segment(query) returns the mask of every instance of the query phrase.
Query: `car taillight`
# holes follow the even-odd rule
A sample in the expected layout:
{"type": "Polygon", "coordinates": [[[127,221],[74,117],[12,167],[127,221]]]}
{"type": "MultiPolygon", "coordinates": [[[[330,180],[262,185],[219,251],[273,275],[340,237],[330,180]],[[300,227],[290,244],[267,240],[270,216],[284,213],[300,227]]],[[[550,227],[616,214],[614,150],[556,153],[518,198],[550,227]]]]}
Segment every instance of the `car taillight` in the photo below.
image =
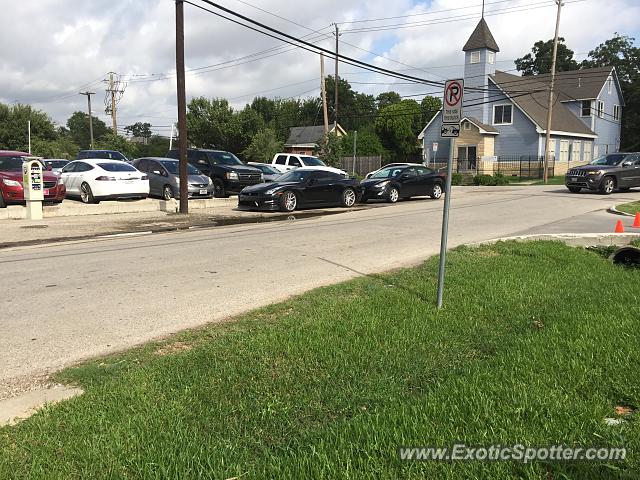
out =
{"type": "Polygon", "coordinates": [[[116,178],[114,177],[104,176],[100,176],[95,179],[97,181],[116,181],[116,178]]]}
{"type": "Polygon", "coordinates": [[[148,180],[149,177],[147,175],[143,175],[141,178],[141,180],[148,180]]]}

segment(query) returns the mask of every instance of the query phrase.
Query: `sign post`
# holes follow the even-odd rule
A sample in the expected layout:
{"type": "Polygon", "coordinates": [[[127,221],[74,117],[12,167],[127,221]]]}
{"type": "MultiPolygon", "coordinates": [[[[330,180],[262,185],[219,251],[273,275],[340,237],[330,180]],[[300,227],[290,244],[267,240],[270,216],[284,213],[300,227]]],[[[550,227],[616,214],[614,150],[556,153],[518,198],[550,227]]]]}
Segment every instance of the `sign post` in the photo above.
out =
{"type": "Polygon", "coordinates": [[[447,243],[448,237],[448,229],[451,195],[452,173],[452,167],[454,154],[455,142],[454,138],[458,138],[460,131],[460,123],[462,118],[463,80],[448,80],[445,84],[442,114],[441,138],[449,138],[449,155],[448,159],[442,227],[441,244],[439,262],[437,299],[437,306],[439,310],[443,305],[443,296],[445,273],[447,243]]]}
{"type": "Polygon", "coordinates": [[[24,198],[26,202],[26,207],[27,219],[34,220],[42,220],[43,216],[42,203],[44,199],[44,186],[42,165],[37,159],[23,162],[23,184],[24,198]]]}

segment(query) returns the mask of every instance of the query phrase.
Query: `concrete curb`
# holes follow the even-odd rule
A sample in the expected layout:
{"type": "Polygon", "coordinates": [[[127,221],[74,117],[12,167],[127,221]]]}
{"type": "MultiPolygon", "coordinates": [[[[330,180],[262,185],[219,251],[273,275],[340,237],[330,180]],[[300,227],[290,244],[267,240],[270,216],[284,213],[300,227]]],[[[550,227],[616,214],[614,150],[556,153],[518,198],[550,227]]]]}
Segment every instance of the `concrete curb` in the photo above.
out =
{"type": "Polygon", "coordinates": [[[619,211],[616,207],[616,205],[614,205],[607,209],[607,212],[617,215],[623,216],[636,217],[634,216],[636,215],[625,212],[619,211]]]}
{"type": "Polygon", "coordinates": [[[590,246],[601,245],[606,246],[621,245],[628,245],[633,239],[640,239],[640,233],[625,233],[621,234],[601,233],[589,233],[583,234],[565,233],[559,234],[537,234],[505,237],[501,237],[485,241],[470,243],[466,245],[471,246],[476,246],[492,244],[503,241],[560,241],[570,246],[590,246]]]}

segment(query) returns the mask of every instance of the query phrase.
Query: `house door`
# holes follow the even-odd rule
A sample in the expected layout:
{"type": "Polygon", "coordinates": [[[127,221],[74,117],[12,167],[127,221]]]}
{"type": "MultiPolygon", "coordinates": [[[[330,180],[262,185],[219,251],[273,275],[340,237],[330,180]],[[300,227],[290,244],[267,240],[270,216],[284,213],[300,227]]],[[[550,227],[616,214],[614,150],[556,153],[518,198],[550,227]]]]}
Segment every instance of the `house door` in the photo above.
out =
{"type": "Polygon", "coordinates": [[[476,170],[477,166],[476,164],[477,158],[477,146],[473,145],[474,146],[458,146],[458,171],[463,171],[476,170]]]}

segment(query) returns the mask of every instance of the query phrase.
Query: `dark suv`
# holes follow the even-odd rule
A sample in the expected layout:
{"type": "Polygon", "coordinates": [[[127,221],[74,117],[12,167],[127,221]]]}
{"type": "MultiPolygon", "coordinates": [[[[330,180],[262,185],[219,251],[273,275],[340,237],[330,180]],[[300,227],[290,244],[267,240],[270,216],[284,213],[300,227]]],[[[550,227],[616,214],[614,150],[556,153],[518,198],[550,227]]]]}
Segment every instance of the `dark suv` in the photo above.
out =
{"type": "Polygon", "coordinates": [[[582,188],[598,192],[606,195],[610,194],[615,190],[625,191],[633,187],[640,187],[640,153],[612,153],[599,157],[587,165],[571,168],[565,176],[565,186],[573,193],[578,193],[582,188]]]}
{"type": "MultiPolygon", "coordinates": [[[[204,149],[188,149],[187,154],[188,163],[192,165],[205,175],[211,178],[214,188],[214,196],[219,198],[222,197],[228,197],[230,193],[238,193],[245,187],[263,182],[262,173],[259,169],[252,167],[246,165],[233,154],[225,151],[204,149]]],[[[167,155],[168,158],[179,159],[179,155],[178,150],[174,149],[169,151],[167,155]]]]}
{"type": "Polygon", "coordinates": [[[118,160],[127,162],[129,161],[126,156],[121,153],[117,151],[107,150],[82,150],[77,154],[77,159],[105,159],[118,160]]]}

